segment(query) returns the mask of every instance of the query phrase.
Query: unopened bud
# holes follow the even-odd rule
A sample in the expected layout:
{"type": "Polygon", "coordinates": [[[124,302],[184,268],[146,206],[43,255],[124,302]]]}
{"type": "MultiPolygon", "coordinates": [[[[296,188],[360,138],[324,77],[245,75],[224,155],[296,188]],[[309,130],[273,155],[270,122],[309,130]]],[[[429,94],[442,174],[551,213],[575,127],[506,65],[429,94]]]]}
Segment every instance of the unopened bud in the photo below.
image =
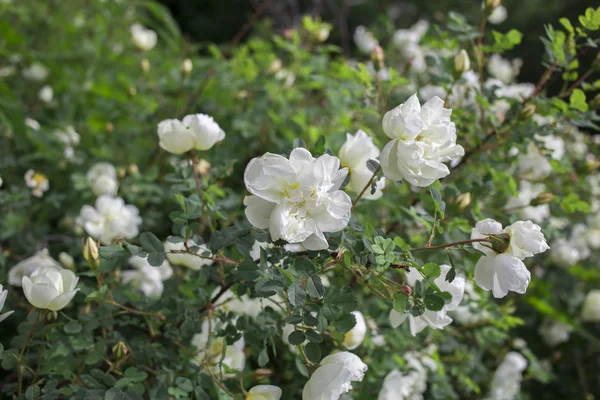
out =
{"type": "Polygon", "coordinates": [[[510,235],[507,233],[500,234],[491,234],[487,235],[487,239],[489,240],[491,249],[498,254],[504,253],[508,250],[510,243],[510,235]]]}
{"type": "Polygon", "coordinates": [[[105,131],[108,133],[113,133],[114,131],[114,126],[111,122],[107,122],[105,125],[105,131]]]}
{"type": "Polygon", "coordinates": [[[470,60],[468,54],[463,48],[454,58],[454,72],[456,76],[460,76],[463,73],[470,70],[470,60]]]}
{"type": "Polygon", "coordinates": [[[95,241],[90,237],[88,237],[85,244],[83,251],[83,255],[84,259],[96,267],[99,263],[99,252],[98,247],[95,241]]]}
{"type": "Polygon", "coordinates": [[[123,167],[118,167],[117,169],[117,173],[118,177],[122,179],[123,178],[126,176],[127,172],[127,170],[123,167]]]}
{"type": "Polygon", "coordinates": [[[472,200],[472,196],[470,192],[466,192],[459,195],[456,199],[456,203],[461,210],[467,208],[470,204],[472,200]]]}
{"type": "Polygon", "coordinates": [[[48,322],[51,322],[57,320],[58,316],[57,311],[52,310],[48,310],[45,317],[48,322]]]}
{"type": "Polygon", "coordinates": [[[193,68],[193,65],[191,60],[190,59],[186,59],[182,62],[181,69],[181,70],[184,75],[188,75],[192,72],[193,68]]]}
{"type": "Polygon", "coordinates": [[[403,285],[400,290],[404,296],[410,296],[413,292],[413,290],[411,286],[407,285],[403,285]]]}
{"type": "Polygon", "coordinates": [[[384,62],[385,56],[384,51],[381,46],[377,45],[373,51],[372,56],[373,61],[376,65],[376,71],[377,70],[384,67],[384,62]],[[379,68],[377,68],[378,65],[379,68]]]}
{"type": "Polygon", "coordinates": [[[133,175],[138,174],[139,170],[138,166],[134,163],[133,163],[129,165],[128,170],[131,175],[133,175]]]}
{"type": "Polygon", "coordinates": [[[282,61],[278,58],[274,60],[270,64],[268,72],[271,74],[274,74],[281,70],[282,66],[282,61]]]}
{"type": "Polygon", "coordinates": [[[316,35],[316,39],[320,42],[323,42],[327,40],[330,34],[331,28],[328,26],[322,26],[318,31],[316,35]]]}
{"type": "Polygon", "coordinates": [[[132,86],[129,89],[129,95],[132,97],[136,96],[137,92],[136,88],[132,86]]]}
{"type": "Polygon", "coordinates": [[[520,114],[521,118],[524,119],[528,119],[532,117],[535,113],[536,111],[536,107],[534,104],[528,103],[530,104],[527,104],[521,109],[520,114]]]}
{"type": "Polygon", "coordinates": [[[144,73],[145,73],[149,72],[150,68],[150,63],[147,59],[143,59],[141,62],[141,68],[144,73]]]}
{"type": "Polygon", "coordinates": [[[119,341],[112,347],[112,351],[114,355],[115,355],[117,359],[121,359],[125,357],[129,352],[128,348],[123,341],[119,341]]]}
{"type": "Polygon", "coordinates": [[[208,175],[209,171],[210,171],[211,165],[208,161],[204,159],[200,159],[197,164],[196,167],[198,174],[203,175],[203,176],[208,175]]]}
{"type": "Polygon", "coordinates": [[[65,252],[61,252],[59,255],[59,260],[60,262],[65,268],[73,270],[74,268],[74,261],[73,257],[69,254],[65,252]]]}
{"type": "Polygon", "coordinates": [[[533,206],[537,206],[550,203],[553,199],[553,194],[549,193],[539,193],[537,197],[532,200],[531,199],[530,205],[533,206]]]}
{"type": "Polygon", "coordinates": [[[502,1],[503,0],[485,0],[485,9],[489,12],[493,11],[496,8],[501,5],[502,1]]]}

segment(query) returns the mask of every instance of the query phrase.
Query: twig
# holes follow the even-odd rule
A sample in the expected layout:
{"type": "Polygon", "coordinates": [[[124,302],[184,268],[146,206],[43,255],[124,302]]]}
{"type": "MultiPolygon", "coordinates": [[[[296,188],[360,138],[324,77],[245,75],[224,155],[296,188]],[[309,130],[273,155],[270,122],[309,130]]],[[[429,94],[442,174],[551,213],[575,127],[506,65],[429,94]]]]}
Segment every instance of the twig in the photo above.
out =
{"type": "Polygon", "coordinates": [[[36,318],[22,347],[17,360],[18,385],[18,393],[20,397],[22,394],[22,384],[23,376],[22,359],[30,341],[31,341],[33,335],[41,314],[41,310],[36,310],[37,312],[36,318]]]}
{"type": "Polygon", "coordinates": [[[358,202],[362,197],[366,191],[371,185],[373,181],[381,170],[381,165],[379,165],[368,182],[363,189],[359,194],[352,204],[352,208],[354,208],[358,202]]]}
{"type": "Polygon", "coordinates": [[[437,246],[431,246],[423,247],[408,249],[407,251],[413,252],[420,251],[430,250],[443,249],[450,247],[458,246],[460,245],[479,242],[489,242],[489,240],[485,238],[481,238],[479,239],[472,239],[449,243],[437,246]]]}

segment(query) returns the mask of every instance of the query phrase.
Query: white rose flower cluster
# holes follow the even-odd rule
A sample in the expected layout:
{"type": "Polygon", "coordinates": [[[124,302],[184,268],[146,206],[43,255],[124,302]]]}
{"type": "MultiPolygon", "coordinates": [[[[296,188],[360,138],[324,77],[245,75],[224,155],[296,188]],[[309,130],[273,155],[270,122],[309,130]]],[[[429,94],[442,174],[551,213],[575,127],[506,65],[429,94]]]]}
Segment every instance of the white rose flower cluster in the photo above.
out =
{"type": "Polygon", "coordinates": [[[520,390],[522,379],[522,373],[527,367],[527,361],[520,353],[514,352],[509,352],[505,357],[495,372],[492,382],[488,399],[491,400],[510,400],[515,399],[520,390]]]}
{"type": "Polygon", "coordinates": [[[485,219],[477,223],[471,234],[471,239],[489,239],[492,243],[482,242],[473,243],[474,247],[486,254],[479,259],[475,268],[475,281],[480,288],[487,291],[491,290],[495,298],[501,298],[507,295],[510,290],[522,294],[526,292],[531,276],[522,260],[550,249],[539,226],[530,221],[518,221],[503,229],[500,223],[491,219],[485,219]]]}
{"type": "Polygon", "coordinates": [[[177,119],[169,119],[162,121],[158,125],[159,146],[172,154],[181,154],[189,151],[193,149],[200,150],[207,150],[213,147],[217,143],[221,141],[225,138],[225,133],[210,115],[202,114],[192,114],[184,117],[181,121],[177,119]]]}
{"type": "Polygon", "coordinates": [[[394,33],[393,40],[395,47],[399,50],[401,55],[404,59],[406,64],[410,66],[410,71],[421,72],[425,71],[427,66],[425,60],[425,50],[419,44],[421,40],[429,28],[429,23],[424,20],[420,20],[408,29],[402,29],[398,30],[394,33]]]}
{"type": "Polygon", "coordinates": [[[95,196],[99,196],[103,195],[116,196],[118,191],[119,184],[117,178],[117,170],[113,165],[107,162],[97,162],[88,171],[86,175],[88,181],[95,196]]]}
{"type": "MultiPolygon", "coordinates": [[[[389,316],[391,326],[395,328],[402,324],[408,317],[409,321],[411,334],[415,336],[425,328],[429,327],[433,329],[442,329],[452,322],[452,318],[448,315],[448,311],[455,310],[461,302],[464,294],[465,286],[465,278],[461,276],[456,276],[452,282],[445,281],[446,275],[452,268],[448,265],[440,265],[441,273],[434,281],[440,290],[449,292],[452,296],[451,302],[444,305],[440,311],[425,310],[424,313],[416,317],[408,312],[402,314],[392,309],[389,316]]],[[[415,268],[411,268],[406,274],[406,283],[411,286],[414,286],[416,282],[424,279],[421,275],[415,268]]]]}
{"type": "Polygon", "coordinates": [[[108,195],[102,195],[97,198],[94,207],[87,205],[83,206],[75,222],[88,233],[88,235],[104,244],[109,244],[114,240],[120,238],[131,239],[137,236],[139,232],[139,226],[142,220],[139,214],[139,210],[134,205],[126,205],[123,199],[119,197],[112,197],[108,195]]]}
{"type": "Polygon", "coordinates": [[[304,387],[303,391],[302,400],[337,400],[343,394],[349,392],[352,388],[352,382],[358,381],[359,383],[363,379],[368,367],[359,357],[349,352],[340,352],[325,357],[321,360],[320,365],[314,372],[304,387]]]}
{"type": "Polygon", "coordinates": [[[60,142],[64,145],[64,149],[63,153],[66,159],[72,161],[75,157],[75,152],[74,148],[80,143],[80,137],[79,133],[75,130],[73,126],[70,125],[63,129],[58,129],[54,131],[54,134],[59,142],[60,142]]]}
{"type": "Polygon", "coordinates": [[[376,48],[379,44],[377,40],[371,32],[367,30],[367,28],[363,26],[358,26],[355,31],[353,37],[355,43],[359,50],[363,53],[367,54],[371,54],[376,48]]]}
{"type": "MultiPolygon", "coordinates": [[[[382,387],[378,395],[377,400],[422,400],[427,387],[427,377],[428,373],[437,371],[437,366],[434,360],[426,353],[421,354],[416,352],[407,352],[403,357],[406,363],[407,371],[403,372],[397,369],[391,371],[384,379],[382,387]]],[[[435,347],[431,345],[427,352],[435,351],[435,347]]]]}
{"type": "Polygon", "coordinates": [[[145,296],[152,298],[157,298],[162,295],[164,288],[163,282],[170,278],[174,271],[169,263],[165,260],[159,267],[154,267],[148,263],[147,259],[139,256],[134,256],[129,259],[129,264],[135,269],[123,271],[121,275],[121,281],[125,284],[129,283],[137,289],[143,292],[145,296]]]}
{"type": "Polygon", "coordinates": [[[521,218],[527,220],[531,220],[535,222],[540,223],[550,216],[550,209],[548,204],[530,205],[532,201],[540,194],[545,192],[545,186],[542,184],[534,184],[523,179],[520,183],[519,190],[517,196],[509,199],[505,207],[505,210],[510,213],[515,213],[521,218]]]}
{"type": "MultiPolygon", "coordinates": [[[[354,135],[347,133],[345,142],[340,149],[338,156],[342,166],[348,168],[350,179],[347,189],[358,194],[361,193],[372,177],[373,173],[367,166],[368,160],[375,160],[380,156],[380,151],[366,132],[360,130],[354,135]]],[[[385,178],[382,178],[375,182],[376,190],[372,193],[369,187],[361,198],[373,200],[379,199],[382,195],[382,189],[385,188],[385,178]]]]}
{"type": "Polygon", "coordinates": [[[384,148],[381,155],[381,166],[386,177],[395,181],[405,180],[418,187],[425,187],[431,185],[435,180],[448,176],[450,172],[444,162],[455,160],[465,155],[462,146],[456,144],[456,131],[455,124],[450,121],[451,110],[444,108],[444,101],[435,95],[421,107],[416,93],[404,103],[385,114],[382,123],[384,132],[392,139],[384,148]]]}
{"type": "Polygon", "coordinates": [[[258,229],[269,229],[273,241],[282,239],[290,243],[300,243],[309,250],[321,250],[329,248],[324,232],[337,232],[346,227],[349,221],[352,204],[349,196],[339,188],[348,174],[347,168],[340,169],[340,159],[329,155],[323,155],[314,159],[308,150],[296,147],[291,153],[289,159],[279,155],[268,153],[259,158],[252,159],[245,169],[244,180],[247,189],[253,195],[245,197],[246,215],[250,223],[258,229]]]}
{"type": "Polygon", "coordinates": [[[135,24],[130,27],[130,31],[132,36],[132,40],[135,46],[139,49],[145,51],[152,50],[150,49],[154,48],[157,42],[157,34],[153,30],[146,28],[140,24],[135,24]]]}

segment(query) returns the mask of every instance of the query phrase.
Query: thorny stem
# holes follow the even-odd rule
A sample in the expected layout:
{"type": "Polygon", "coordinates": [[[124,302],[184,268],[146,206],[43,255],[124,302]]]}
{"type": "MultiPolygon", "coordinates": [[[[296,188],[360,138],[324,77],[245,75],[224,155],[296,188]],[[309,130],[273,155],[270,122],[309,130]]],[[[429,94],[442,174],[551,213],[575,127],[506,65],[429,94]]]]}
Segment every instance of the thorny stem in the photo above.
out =
{"type": "Polygon", "coordinates": [[[22,391],[23,370],[22,365],[22,359],[30,341],[31,341],[33,335],[36,327],[40,319],[41,311],[37,310],[36,318],[22,347],[17,359],[18,387],[18,393],[21,397],[22,391]]]}
{"type": "Polygon", "coordinates": [[[147,312],[142,311],[131,308],[128,307],[116,302],[116,301],[112,299],[107,302],[110,304],[116,306],[129,313],[145,316],[152,316],[164,321],[165,320],[165,316],[161,313],[157,313],[147,312]]]}
{"type": "Polygon", "coordinates": [[[194,256],[205,259],[211,260],[218,263],[222,263],[234,265],[238,265],[239,263],[240,262],[234,260],[227,257],[221,257],[205,256],[201,254],[198,254],[188,250],[172,250],[169,252],[164,253],[167,254],[186,254],[194,256]]]}
{"type": "Polygon", "coordinates": [[[352,204],[352,208],[354,208],[358,202],[362,197],[367,190],[371,185],[373,181],[381,170],[381,165],[379,165],[375,171],[374,171],[372,176],[361,192],[359,194],[352,204]]]}
{"type": "Polygon", "coordinates": [[[406,251],[415,252],[419,251],[432,250],[443,249],[456,246],[472,243],[481,242],[491,242],[486,238],[481,238],[479,239],[472,239],[455,242],[445,244],[437,246],[429,246],[425,247],[413,248],[406,251]]]}

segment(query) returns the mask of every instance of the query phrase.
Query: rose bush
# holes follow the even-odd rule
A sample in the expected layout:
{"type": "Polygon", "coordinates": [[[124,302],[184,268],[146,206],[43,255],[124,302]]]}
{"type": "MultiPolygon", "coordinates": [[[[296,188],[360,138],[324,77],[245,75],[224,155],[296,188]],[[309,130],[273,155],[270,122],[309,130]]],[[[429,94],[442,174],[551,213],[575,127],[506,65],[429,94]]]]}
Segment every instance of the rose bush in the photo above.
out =
{"type": "Polygon", "coordinates": [[[520,60],[510,60],[510,51],[521,43],[522,33],[508,28],[514,10],[497,0],[485,0],[478,21],[453,12],[433,23],[422,20],[409,27],[395,27],[391,20],[374,27],[359,26],[351,35],[356,46],[350,59],[327,41],[334,27],[310,16],[279,36],[265,20],[258,20],[245,42],[225,46],[185,41],[169,13],[156,2],[88,1],[84,8],[60,1],[32,0],[28,2],[1,1],[0,116],[0,397],[31,399],[303,399],[467,399],[588,398],[600,392],[600,291],[600,200],[600,178],[597,81],[600,8],[583,10],[577,20],[562,19],[546,29],[545,53],[538,58],[548,69],[537,82],[519,82],[520,60]]]}

